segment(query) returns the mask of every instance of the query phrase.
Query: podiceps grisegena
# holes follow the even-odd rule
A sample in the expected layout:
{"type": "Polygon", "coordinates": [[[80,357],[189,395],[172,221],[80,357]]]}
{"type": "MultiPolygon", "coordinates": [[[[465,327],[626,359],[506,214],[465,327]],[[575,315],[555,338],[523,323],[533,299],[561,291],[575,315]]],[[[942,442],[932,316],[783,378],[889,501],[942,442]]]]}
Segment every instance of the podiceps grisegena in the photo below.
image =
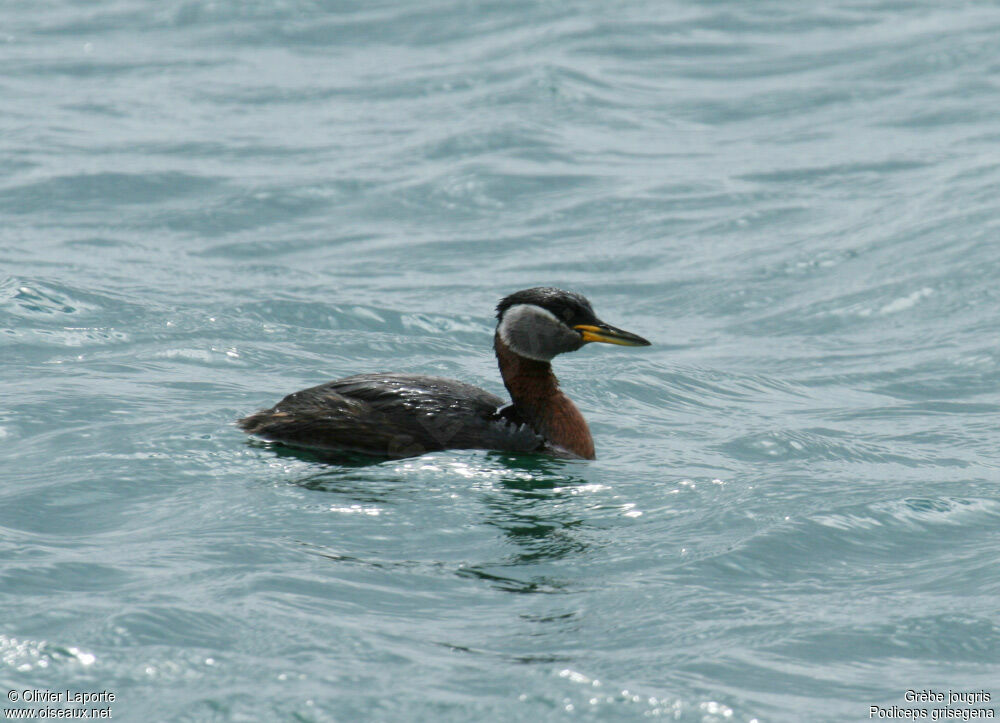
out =
{"type": "Polygon", "coordinates": [[[494,345],[500,372],[512,401],[508,404],[489,392],[457,380],[419,375],[395,374],[364,374],[352,376],[290,394],[273,407],[242,418],[238,423],[244,431],[285,445],[335,452],[350,452],[394,458],[407,457],[443,449],[482,449],[595,459],[594,445],[587,423],[573,402],[560,390],[550,362],[558,354],[575,351],[590,341],[630,346],[650,346],[646,339],[604,323],[596,317],[588,300],[581,295],[548,286],[521,290],[502,299],[498,305],[494,345]]]}

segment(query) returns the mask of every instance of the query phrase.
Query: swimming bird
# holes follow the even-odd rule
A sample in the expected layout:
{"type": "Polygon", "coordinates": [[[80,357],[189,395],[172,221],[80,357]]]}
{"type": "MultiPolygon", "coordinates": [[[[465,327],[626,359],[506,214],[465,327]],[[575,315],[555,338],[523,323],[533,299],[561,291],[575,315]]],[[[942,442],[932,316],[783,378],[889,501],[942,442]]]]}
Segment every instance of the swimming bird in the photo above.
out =
{"type": "Polygon", "coordinates": [[[550,363],[559,354],[575,351],[591,341],[628,346],[649,346],[650,341],[599,320],[585,296],[551,287],[536,287],[509,294],[498,303],[494,348],[502,378],[512,400],[508,403],[483,389],[455,380],[421,375],[376,373],[355,375],[290,394],[273,407],[240,419],[238,425],[248,433],[290,446],[341,453],[359,453],[372,456],[402,458],[445,449],[481,449],[595,459],[594,445],[587,423],[573,402],[561,391],[550,363]]]}

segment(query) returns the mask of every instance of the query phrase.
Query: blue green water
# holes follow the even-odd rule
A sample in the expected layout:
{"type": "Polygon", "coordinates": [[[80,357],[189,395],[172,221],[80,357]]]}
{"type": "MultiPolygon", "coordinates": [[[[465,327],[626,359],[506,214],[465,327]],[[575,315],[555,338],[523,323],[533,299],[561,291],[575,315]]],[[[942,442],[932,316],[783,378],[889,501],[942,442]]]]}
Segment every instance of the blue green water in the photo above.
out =
{"type": "Polygon", "coordinates": [[[1000,6],[992,2],[630,1],[351,3],[328,0],[5,0],[0,16],[0,691],[112,691],[114,720],[267,721],[677,720],[681,721],[867,721],[871,705],[906,707],[909,689],[1000,692],[1000,319],[1000,6]],[[507,292],[552,284],[587,294],[601,318],[653,340],[649,350],[594,345],[556,360],[563,387],[590,420],[599,459],[592,464],[461,450],[355,468],[332,466],[247,440],[232,420],[306,386],[362,371],[430,372],[503,392],[491,353],[492,307],[507,292]]]}

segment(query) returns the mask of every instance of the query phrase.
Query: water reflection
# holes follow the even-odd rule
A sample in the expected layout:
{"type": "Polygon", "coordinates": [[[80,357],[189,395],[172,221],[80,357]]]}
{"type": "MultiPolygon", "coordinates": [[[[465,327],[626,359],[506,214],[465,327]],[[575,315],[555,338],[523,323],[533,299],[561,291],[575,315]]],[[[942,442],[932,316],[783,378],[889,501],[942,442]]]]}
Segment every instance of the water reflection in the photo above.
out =
{"type": "Polygon", "coordinates": [[[587,485],[588,481],[574,470],[587,468],[584,463],[546,457],[491,453],[490,458],[502,465],[495,486],[486,491],[482,524],[500,531],[512,551],[499,562],[468,566],[458,571],[459,575],[476,578],[489,582],[495,589],[520,593],[564,593],[570,591],[570,584],[549,573],[538,574],[539,566],[571,556],[583,554],[589,549],[581,533],[585,531],[584,507],[576,502],[572,489],[587,485]],[[517,573],[530,571],[536,573],[526,577],[517,573]]]}
{"type": "MultiPolygon", "coordinates": [[[[585,463],[536,455],[519,455],[499,452],[443,453],[401,460],[372,459],[350,456],[332,463],[328,456],[276,446],[269,447],[277,456],[311,463],[307,471],[288,482],[306,489],[341,495],[356,504],[399,504],[404,498],[420,504],[421,490],[440,495],[442,486],[455,488],[456,476],[468,485],[468,494],[453,493],[453,497],[470,501],[468,518],[481,532],[478,546],[492,559],[486,561],[442,562],[427,560],[393,560],[390,566],[414,566],[482,581],[503,592],[557,594],[570,592],[577,587],[560,578],[558,571],[562,566],[549,568],[549,564],[588,552],[587,509],[593,504],[587,492],[605,489],[585,476],[592,468],[585,463]]],[[[313,550],[331,560],[385,567],[376,561],[360,559],[368,556],[346,558],[329,550],[313,550]]]]}

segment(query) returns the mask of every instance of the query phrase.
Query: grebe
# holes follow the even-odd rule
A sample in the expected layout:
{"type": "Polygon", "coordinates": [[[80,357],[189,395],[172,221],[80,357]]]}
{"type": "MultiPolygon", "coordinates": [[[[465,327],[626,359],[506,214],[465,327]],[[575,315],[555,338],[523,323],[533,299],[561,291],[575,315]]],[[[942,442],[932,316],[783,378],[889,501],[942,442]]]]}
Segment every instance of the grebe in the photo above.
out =
{"type": "Polygon", "coordinates": [[[483,389],[453,379],[407,374],[359,374],[290,394],[273,407],[240,419],[238,425],[248,433],[291,446],[330,451],[399,458],[445,449],[484,449],[510,452],[543,453],[564,457],[595,459],[594,445],[587,423],[575,405],[561,390],[549,364],[556,355],[577,350],[590,341],[630,346],[650,346],[646,339],[604,323],[596,317],[588,300],[582,295],[550,287],[538,287],[515,292],[498,303],[494,346],[501,375],[512,400],[509,404],[483,389]]]}

